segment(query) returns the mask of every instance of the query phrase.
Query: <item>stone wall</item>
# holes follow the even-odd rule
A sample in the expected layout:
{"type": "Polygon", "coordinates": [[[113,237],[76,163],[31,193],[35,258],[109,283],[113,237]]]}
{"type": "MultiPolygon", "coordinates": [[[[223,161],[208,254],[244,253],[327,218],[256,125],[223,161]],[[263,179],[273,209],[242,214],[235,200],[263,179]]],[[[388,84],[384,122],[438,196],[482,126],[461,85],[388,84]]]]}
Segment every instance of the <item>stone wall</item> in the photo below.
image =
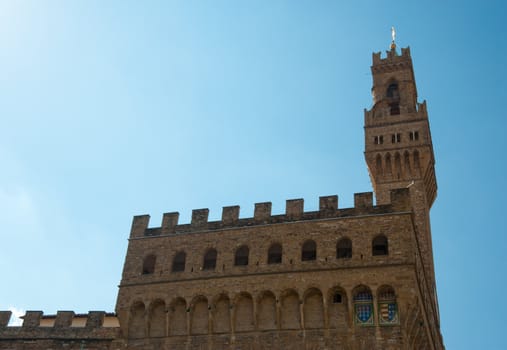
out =
{"type": "Polygon", "coordinates": [[[2,311],[0,314],[0,349],[5,349],[14,350],[21,349],[26,350],[65,349],[69,350],[78,349],[120,349],[121,346],[116,339],[120,339],[120,331],[119,327],[103,327],[105,312],[93,311],[89,313],[83,326],[76,327],[72,326],[74,315],[73,311],[62,311],[58,312],[52,326],[41,326],[41,320],[44,314],[40,311],[28,311],[23,318],[23,325],[18,327],[8,326],[11,315],[11,311],[2,311]]]}
{"type": "MultiPolygon", "coordinates": [[[[178,225],[176,219],[165,228],[148,228],[147,216],[135,217],[116,308],[122,330],[130,348],[141,348],[146,345],[179,349],[343,349],[395,349],[406,348],[401,326],[418,300],[415,260],[416,245],[410,194],[408,188],[392,192],[391,204],[373,206],[371,194],[356,194],[354,208],[338,209],[337,196],[321,197],[319,212],[304,212],[302,200],[288,201],[286,215],[271,216],[269,204],[256,205],[254,219],[238,219],[239,207],[226,207],[221,222],[207,222],[207,209],[194,211],[191,225],[178,225]],[[379,292],[387,286],[395,292],[399,319],[388,326],[380,323],[379,292]],[[357,323],[355,296],[360,288],[372,292],[373,322],[367,325],[357,323]],[[387,254],[373,255],[373,241],[380,236],[387,238],[387,254]],[[273,243],[282,246],[281,263],[270,263],[268,254],[273,243]],[[235,254],[239,247],[248,247],[248,264],[236,266],[235,254]],[[351,241],[351,254],[343,257],[337,254],[337,245],[343,238],[351,241]],[[217,251],[215,268],[205,269],[204,257],[211,248],[217,251]],[[315,243],[315,255],[306,261],[303,248],[310,239],[315,243]],[[184,251],[184,267],[174,272],[174,259],[184,251]],[[144,270],[146,257],[155,257],[152,269],[144,270]]],[[[167,223],[167,214],[162,223],[167,223]]]]}

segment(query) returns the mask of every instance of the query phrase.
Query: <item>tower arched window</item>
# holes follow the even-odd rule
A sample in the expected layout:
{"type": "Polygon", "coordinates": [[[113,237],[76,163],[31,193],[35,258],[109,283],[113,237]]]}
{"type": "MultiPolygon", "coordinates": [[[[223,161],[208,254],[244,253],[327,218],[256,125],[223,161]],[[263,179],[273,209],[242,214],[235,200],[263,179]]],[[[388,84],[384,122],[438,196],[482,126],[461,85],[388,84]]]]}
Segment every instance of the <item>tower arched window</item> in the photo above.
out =
{"type": "Polygon", "coordinates": [[[204,256],[203,265],[203,270],[214,270],[216,267],[217,252],[216,249],[212,248],[207,250],[204,256]]]}
{"type": "Polygon", "coordinates": [[[373,311],[373,298],[371,292],[368,287],[364,286],[359,286],[356,290],[354,294],[354,313],[355,323],[361,325],[373,325],[374,320],[373,311]]]}
{"type": "Polygon", "coordinates": [[[186,254],[184,251],[180,251],[174,256],[172,266],[172,272],[181,272],[185,270],[186,258],[186,254]]]}
{"type": "Polygon", "coordinates": [[[382,160],[381,155],[379,154],[377,154],[376,159],[376,170],[379,175],[383,175],[382,160]]]}
{"type": "Polygon", "coordinates": [[[414,166],[415,169],[420,169],[420,158],[419,153],[416,149],[413,154],[414,166]]]}
{"type": "Polygon", "coordinates": [[[399,102],[400,98],[398,87],[398,83],[392,83],[388,86],[386,94],[388,101],[390,109],[390,115],[396,115],[400,114],[399,102]]]}
{"type": "Polygon", "coordinates": [[[235,257],[234,265],[237,266],[244,266],[248,265],[249,261],[249,250],[248,246],[244,245],[243,245],[236,250],[235,257]]]}
{"type": "Polygon", "coordinates": [[[278,264],[282,262],[282,247],[279,243],[274,243],[269,247],[268,252],[268,264],[278,264]]]}
{"type": "Polygon", "coordinates": [[[155,269],[156,260],[156,256],[152,254],[150,254],[144,258],[142,269],[142,274],[153,274],[155,269]]]}
{"type": "Polygon", "coordinates": [[[317,256],[317,250],[315,241],[311,240],[307,240],[304,244],[303,243],[301,260],[303,261],[307,261],[316,260],[317,256]]]}
{"type": "Polygon", "coordinates": [[[378,294],[378,314],[379,324],[384,325],[390,325],[399,323],[398,310],[395,292],[393,288],[389,286],[384,286],[379,289],[378,294]]]}
{"type": "Polygon", "coordinates": [[[404,162],[405,174],[408,176],[410,176],[412,172],[411,169],[410,156],[408,151],[405,151],[404,156],[404,162]]]}
{"type": "Polygon", "coordinates": [[[387,237],[383,235],[378,235],[380,236],[375,237],[372,242],[372,254],[373,256],[377,256],[388,255],[388,241],[387,237]]]}
{"type": "Polygon", "coordinates": [[[347,258],[351,258],[352,256],[352,244],[351,240],[347,238],[342,238],[344,239],[339,240],[337,244],[336,253],[336,258],[338,259],[347,258]]]}
{"type": "Polygon", "coordinates": [[[387,93],[386,94],[389,99],[398,100],[399,100],[399,95],[398,84],[394,82],[390,84],[387,89],[387,93]]]}
{"type": "Polygon", "coordinates": [[[387,155],[385,157],[385,173],[388,175],[392,174],[392,165],[391,156],[388,152],[387,155]]]}

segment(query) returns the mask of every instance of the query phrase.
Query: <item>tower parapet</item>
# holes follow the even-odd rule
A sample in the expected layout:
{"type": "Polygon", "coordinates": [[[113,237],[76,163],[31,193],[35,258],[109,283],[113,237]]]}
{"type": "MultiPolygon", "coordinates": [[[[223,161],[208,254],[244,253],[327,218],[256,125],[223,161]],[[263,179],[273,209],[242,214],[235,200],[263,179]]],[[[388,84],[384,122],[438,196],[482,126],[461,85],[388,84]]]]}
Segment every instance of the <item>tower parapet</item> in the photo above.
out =
{"type": "Polygon", "coordinates": [[[382,57],[380,51],[372,54],[372,58],[373,64],[374,69],[380,70],[382,69],[382,65],[389,70],[391,68],[386,64],[402,64],[406,63],[412,66],[410,50],[410,46],[405,48],[401,48],[401,55],[398,55],[395,48],[386,51],[386,56],[382,57]]]}

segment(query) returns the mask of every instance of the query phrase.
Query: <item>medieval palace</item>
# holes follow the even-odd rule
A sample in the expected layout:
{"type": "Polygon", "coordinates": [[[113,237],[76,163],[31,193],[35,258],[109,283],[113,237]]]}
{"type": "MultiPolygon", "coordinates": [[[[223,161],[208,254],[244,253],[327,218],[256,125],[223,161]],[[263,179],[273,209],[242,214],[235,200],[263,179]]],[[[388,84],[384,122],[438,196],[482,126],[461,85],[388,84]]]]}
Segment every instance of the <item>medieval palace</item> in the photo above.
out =
{"type": "Polygon", "coordinates": [[[165,213],[160,227],[150,228],[148,215],[134,217],[114,314],[94,311],[86,315],[65,311],[50,316],[38,311],[28,311],[19,327],[9,326],[10,311],[0,312],[0,349],[125,349],[224,350],[299,349],[303,350],[443,349],[435,282],[429,212],[436,197],[435,163],[426,105],[418,102],[410,48],[397,49],[393,42],[386,56],[374,52],[371,70],[373,78],[373,108],[364,111],[365,129],[365,156],[375,196],[375,206],[372,192],[355,194],[353,208],[340,208],[337,196],[319,197],[319,211],[305,212],[302,199],[287,200],[285,215],[271,215],[271,203],[256,203],[253,218],[239,218],[239,206],[224,207],[221,221],[208,221],[208,209],[193,210],[190,224],[179,224],[177,212],[165,213]]]}

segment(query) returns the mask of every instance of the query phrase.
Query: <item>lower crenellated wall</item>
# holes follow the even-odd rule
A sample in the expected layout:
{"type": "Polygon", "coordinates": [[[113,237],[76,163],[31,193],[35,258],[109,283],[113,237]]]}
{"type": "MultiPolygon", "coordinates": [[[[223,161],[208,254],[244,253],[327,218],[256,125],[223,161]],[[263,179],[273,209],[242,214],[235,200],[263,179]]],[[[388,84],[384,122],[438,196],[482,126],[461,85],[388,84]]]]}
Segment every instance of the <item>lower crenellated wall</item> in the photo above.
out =
{"type": "Polygon", "coordinates": [[[106,312],[91,311],[84,317],[75,315],[72,311],[59,311],[56,316],[45,316],[39,311],[28,311],[23,318],[23,326],[8,326],[11,315],[11,311],[0,311],[0,349],[19,350],[17,349],[29,350],[64,349],[68,350],[81,349],[111,350],[124,348],[120,340],[120,328],[114,325],[115,316],[107,316],[109,322],[104,323],[106,312]],[[77,324],[80,326],[72,326],[77,324]]]}

